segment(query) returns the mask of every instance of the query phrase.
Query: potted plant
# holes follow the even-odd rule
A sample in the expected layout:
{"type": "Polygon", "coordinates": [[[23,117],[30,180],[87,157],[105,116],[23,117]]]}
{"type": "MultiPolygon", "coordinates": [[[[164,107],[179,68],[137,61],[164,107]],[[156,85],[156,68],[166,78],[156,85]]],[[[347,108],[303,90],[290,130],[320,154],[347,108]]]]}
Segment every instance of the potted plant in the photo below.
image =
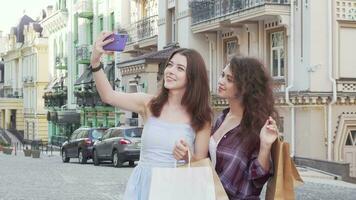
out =
{"type": "Polygon", "coordinates": [[[4,150],[3,149],[4,144],[3,140],[0,139],[0,151],[4,150]]]}
{"type": "Polygon", "coordinates": [[[40,150],[38,149],[33,149],[32,151],[31,149],[32,158],[40,158],[40,150]]]}
{"type": "Polygon", "coordinates": [[[26,148],[23,150],[25,157],[31,157],[32,151],[29,149],[28,149],[27,145],[26,148]]]}
{"type": "Polygon", "coordinates": [[[32,158],[40,158],[39,142],[40,141],[33,141],[31,145],[31,150],[32,158]]]}
{"type": "Polygon", "coordinates": [[[11,144],[5,143],[0,144],[2,145],[2,150],[4,154],[6,154],[11,155],[12,153],[13,148],[9,145],[11,144]]]}

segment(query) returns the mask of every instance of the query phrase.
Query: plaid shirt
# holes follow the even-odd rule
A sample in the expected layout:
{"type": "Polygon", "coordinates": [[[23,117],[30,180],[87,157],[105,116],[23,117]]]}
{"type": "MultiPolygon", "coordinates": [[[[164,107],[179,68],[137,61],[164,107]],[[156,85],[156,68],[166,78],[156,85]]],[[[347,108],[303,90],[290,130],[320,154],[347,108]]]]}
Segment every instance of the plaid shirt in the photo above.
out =
{"type": "MultiPolygon", "coordinates": [[[[259,150],[259,146],[256,147],[251,155],[246,155],[246,153],[242,152],[241,139],[238,133],[239,126],[237,126],[223,136],[218,145],[216,151],[216,171],[220,178],[226,192],[231,200],[244,199],[258,199],[263,186],[272,174],[272,160],[271,163],[271,167],[269,171],[264,170],[258,161],[257,158],[259,150]]],[[[225,109],[222,114],[218,118],[212,130],[213,135],[221,125],[230,109],[225,109]]]]}

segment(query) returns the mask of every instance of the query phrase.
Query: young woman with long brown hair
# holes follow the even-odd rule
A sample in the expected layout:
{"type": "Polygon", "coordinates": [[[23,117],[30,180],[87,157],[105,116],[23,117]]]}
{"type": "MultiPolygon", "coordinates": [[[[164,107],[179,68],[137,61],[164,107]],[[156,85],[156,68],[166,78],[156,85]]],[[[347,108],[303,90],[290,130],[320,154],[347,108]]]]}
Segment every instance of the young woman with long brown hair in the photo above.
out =
{"type": "Polygon", "coordinates": [[[103,46],[113,41],[104,39],[113,33],[102,33],[95,42],[91,59],[91,65],[97,89],[102,100],[107,103],[125,110],[129,110],[140,114],[144,121],[144,127],[142,137],[142,146],[139,164],[134,169],[127,184],[124,199],[137,200],[143,200],[148,199],[149,194],[152,167],[173,167],[177,159],[186,159],[185,153],[189,147],[192,153],[192,160],[198,160],[207,157],[211,123],[211,109],[209,103],[209,93],[207,73],[203,59],[199,53],[190,49],[179,49],[173,52],[169,58],[164,71],[163,82],[162,88],[158,95],[154,95],[142,93],[126,93],[114,91],[111,87],[100,65],[100,58],[103,53],[111,53],[103,51],[103,46]]]}
{"type": "Polygon", "coordinates": [[[213,164],[230,199],[258,199],[263,186],[271,175],[272,170],[270,152],[272,144],[278,136],[278,131],[275,120],[278,118],[278,114],[274,107],[274,102],[271,79],[262,63],[253,58],[242,58],[234,57],[224,69],[218,83],[218,95],[222,98],[226,98],[229,104],[229,108],[225,109],[217,119],[212,129],[212,133],[209,144],[209,153],[213,164]]]}

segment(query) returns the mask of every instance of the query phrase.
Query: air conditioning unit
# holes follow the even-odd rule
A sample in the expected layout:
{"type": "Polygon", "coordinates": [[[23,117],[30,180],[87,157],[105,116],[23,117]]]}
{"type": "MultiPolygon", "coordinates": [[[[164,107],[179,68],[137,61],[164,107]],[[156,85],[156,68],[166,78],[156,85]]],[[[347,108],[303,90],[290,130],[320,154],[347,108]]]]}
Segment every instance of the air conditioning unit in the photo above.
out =
{"type": "Polygon", "coordinates": [[[33,76],[29,76],[28,79],[29,82],[33,82],[33,76]]]}

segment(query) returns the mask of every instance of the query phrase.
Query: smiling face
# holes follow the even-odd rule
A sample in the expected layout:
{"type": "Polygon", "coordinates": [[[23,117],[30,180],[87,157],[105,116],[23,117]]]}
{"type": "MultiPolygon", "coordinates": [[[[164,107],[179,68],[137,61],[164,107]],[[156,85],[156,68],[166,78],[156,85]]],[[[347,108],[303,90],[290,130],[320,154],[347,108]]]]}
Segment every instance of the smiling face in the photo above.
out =
{"type": "Polygon", "coordinates": [[[164,87],[169,90],[184,90],[186,86],[187,82],[187,72],[186,74],[187,66],[187,61],[186,57],[178,53],[171,58],[171,59],[168,63],[165,69],[164,74],[164,87]]]}
{"type": "Polygon", "coordinates": [[[236,87],[234,78],[231,71],[230,65],[228,64],[223,70],[218,82],[218,95],[223,98],[230,99],[236,98],[237,94],[237,89],[236,87]]]}

